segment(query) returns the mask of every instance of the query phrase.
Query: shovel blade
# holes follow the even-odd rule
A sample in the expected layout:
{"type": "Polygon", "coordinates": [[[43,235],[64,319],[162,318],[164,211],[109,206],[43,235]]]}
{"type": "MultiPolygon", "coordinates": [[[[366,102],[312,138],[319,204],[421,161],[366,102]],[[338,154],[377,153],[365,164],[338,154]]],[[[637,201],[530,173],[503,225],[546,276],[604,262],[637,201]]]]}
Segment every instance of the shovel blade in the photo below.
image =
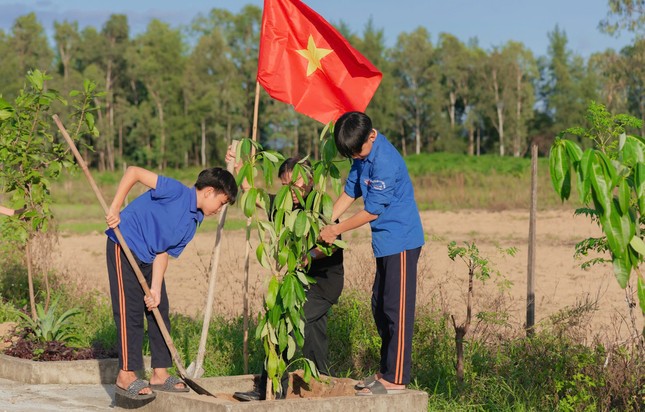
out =
{"type": "Polygon", "coordinates": [[[192,378],[198,378],[202,377],[204,373],[204,369],[201,367],[198,369],[196,369],[196,365],[193,361],[186,369],[186,374],[192,378]]]}

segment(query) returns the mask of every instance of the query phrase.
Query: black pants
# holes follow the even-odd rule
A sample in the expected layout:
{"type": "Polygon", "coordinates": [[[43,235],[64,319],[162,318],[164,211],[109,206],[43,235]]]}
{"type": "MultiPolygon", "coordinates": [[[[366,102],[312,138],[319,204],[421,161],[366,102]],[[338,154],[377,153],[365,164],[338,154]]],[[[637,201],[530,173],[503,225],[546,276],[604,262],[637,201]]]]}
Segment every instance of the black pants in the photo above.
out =
{"type": "Polygon", "coordinates": [[[328,313],[331,306],[337,302],[344,285],[344,274],[342,262],[341,263],[310,270],[309,275],[318,282],[311,285],[307,292],[307,300],[304,305],[305,323],[305,338],[302,350],[304,357],[313,361],[321,374],[331,375],[328,360],[328,346],[327,325],[328,313]]]}
{"type": "Polygon", "coordinates": [[[372,308],[374,318],[378,332],[382,340],[380,370],[385,380],[397,384],[407,385],[410,381],[412,341],[416,300],[417,266],[421,248],[417,248],[392,255],[376,258],[376,274],[373,287],[372,308]]]}
{"type": "MultiPolygon", "coordinates": [[[[106,249],[106,255],[113,314],[117,331],[118,341],[119,369],[134,371],[143,369],[143,357],[142,353],[144,330],[144,316],[147,320],[150,348],[152,357],[151,366],[155,368],[167,368],[172,366],[172,360],[171,355],[152,313],[146,309],[144,301],[144,293],[134,271],[121,247],[108,238],[106,249]]],[[[169,305],[164,281],[162,285],[160,305],[158,307],[168,331],[170,332],[169,305]]],[[[134,256],[149,287],[152,279],[152,264],[143,263],[134,256]]]]}

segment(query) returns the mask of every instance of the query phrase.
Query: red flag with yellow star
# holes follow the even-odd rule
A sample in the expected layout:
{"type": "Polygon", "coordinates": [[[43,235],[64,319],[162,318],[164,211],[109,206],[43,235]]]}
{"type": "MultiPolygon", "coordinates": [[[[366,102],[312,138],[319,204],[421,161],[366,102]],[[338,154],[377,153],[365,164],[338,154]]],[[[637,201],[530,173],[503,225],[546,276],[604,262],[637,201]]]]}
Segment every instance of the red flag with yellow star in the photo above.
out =
{"type": "Polygon", "coordinates": [[[265,0],[261,32],[257,80],[273,98],[293,105],[295,110],[323,123],[334,121],[347,111],[364,111],[379,85],[383,74],[370,62],[350,45],[342,35],[318,14],[299,0],[265,0]]]}

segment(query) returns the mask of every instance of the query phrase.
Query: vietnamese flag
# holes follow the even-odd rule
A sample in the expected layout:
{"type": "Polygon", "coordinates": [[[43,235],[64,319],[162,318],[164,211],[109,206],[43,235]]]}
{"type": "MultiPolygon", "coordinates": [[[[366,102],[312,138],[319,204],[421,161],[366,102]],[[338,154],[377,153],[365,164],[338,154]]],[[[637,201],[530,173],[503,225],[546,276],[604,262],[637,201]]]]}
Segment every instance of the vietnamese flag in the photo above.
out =
{"type": "Polygon", "coordinates": [[[364,111],[379,85],[383,74],[343,38],[340,33],[319,15],[300,0],[265,0],[261,31],[257,80],[273,98],[293,105],[295,110],[323,123],[334,121],[347,111],[364,111]]]}

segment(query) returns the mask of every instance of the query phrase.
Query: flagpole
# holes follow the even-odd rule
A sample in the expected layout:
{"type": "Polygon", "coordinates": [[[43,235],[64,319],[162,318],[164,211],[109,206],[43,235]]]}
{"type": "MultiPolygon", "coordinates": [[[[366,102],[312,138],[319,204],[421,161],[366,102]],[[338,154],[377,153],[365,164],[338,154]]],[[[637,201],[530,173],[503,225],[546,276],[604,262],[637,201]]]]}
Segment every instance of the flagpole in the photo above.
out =
{"type": "MultiPolygon", "coordinates": [[[[246,228],[246,244],[245,253],[244,276],[243,323],[243,346],[244,368],[244,373],[248,375],[248,365],[249,361],[248,342],[249,316],[249,279],[250,257],[250,240],[251,218],[248,218],[246,228]]],[[[256,81],[256,86],[254,108],[252,131],[252,140],[257,142],[258,112],[259,108],[260,86],[259,82],[256,81]]]]}

